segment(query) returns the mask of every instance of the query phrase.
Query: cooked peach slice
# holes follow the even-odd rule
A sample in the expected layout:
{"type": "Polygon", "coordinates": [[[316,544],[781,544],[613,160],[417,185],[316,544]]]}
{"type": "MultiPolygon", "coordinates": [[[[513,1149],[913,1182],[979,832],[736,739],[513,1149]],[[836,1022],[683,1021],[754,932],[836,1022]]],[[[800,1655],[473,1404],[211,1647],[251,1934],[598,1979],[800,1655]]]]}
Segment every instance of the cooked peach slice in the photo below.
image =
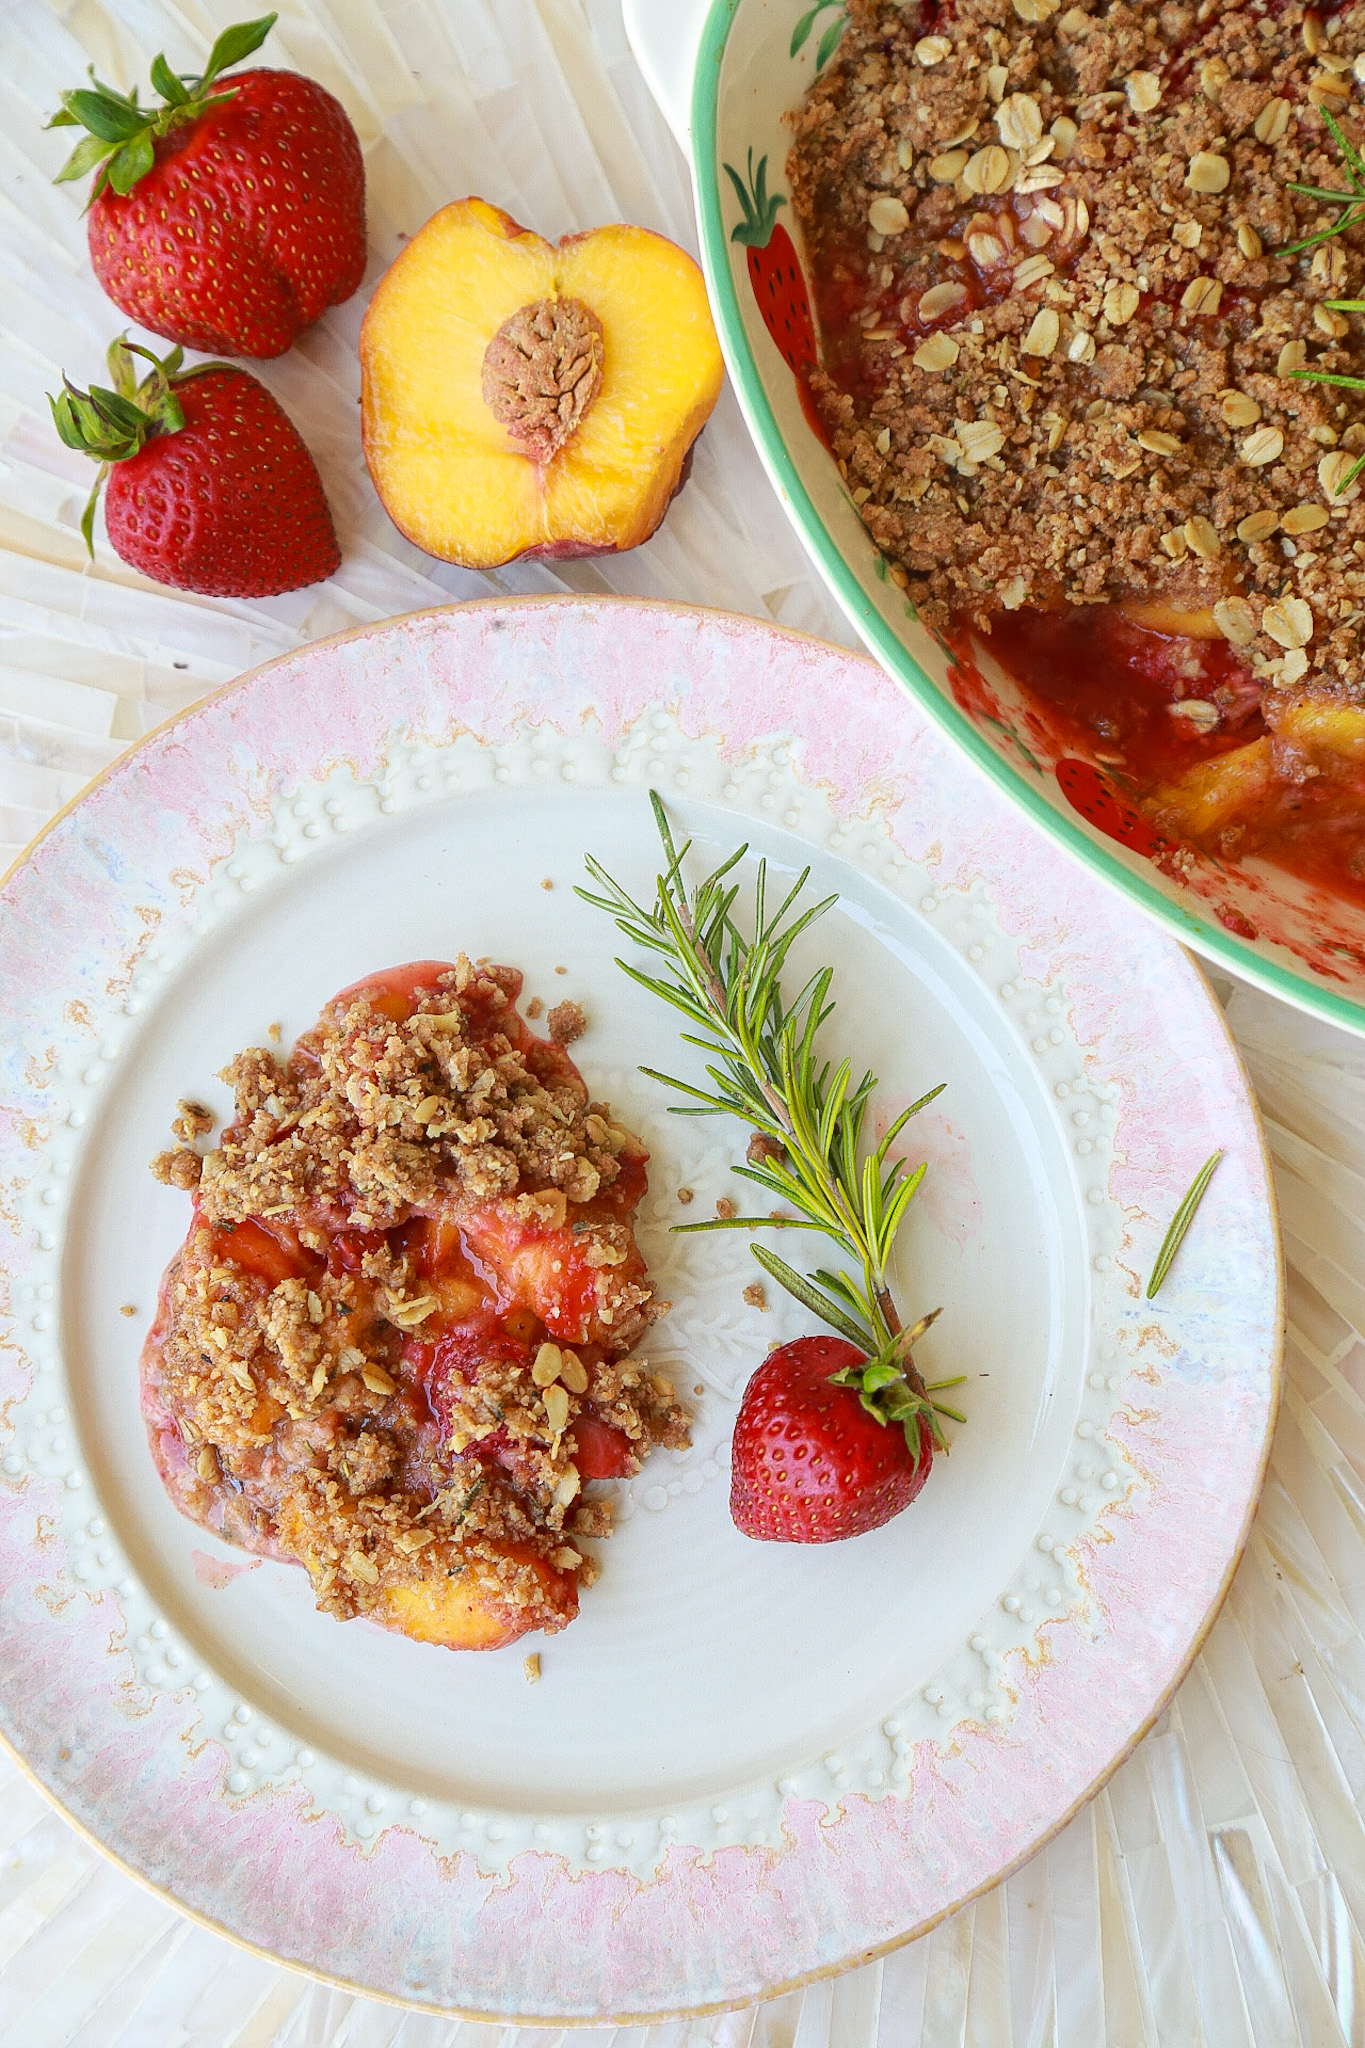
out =
{"type": "Polygon", "coordinates": [[[1276,731],[1309,754],[1331,756],[1335,761],[1358,767],[1365,765],[1365,711],[1350,706],[1308,700],[1289,706],[1271,719],[1276,731]]]}
{"type": "Polygon", "coordinates": [[[546,1227],[527,1222],[514,1199],[472,1209],[461,1220],[469,1248],[487,1265],[510,1303],[532,1311],[554,1338],[572,1344],[603,1343],[619,1347],[629,1342],[647,1298],[644,1261],[628,1223],[576,1204],[573,1221],[546,1227]]]}
{"type": "Polygon", "coordinates": [[[1161,635],[1216,641],[1224,637],[1211,607],[1190,608],[1159,601],[1147,602],[1125,602],[1119,606],[1120,611],[1137,626],[1161,635]]]}
{"type": "Polygon", "coordinates": [[[364,448],[374,485],[396,527],[424,551],[469,568],[488,568],[522,555],[566,556],[626,550],[650,537],[682,480],[688,453],[720,394],[722,363],[700,271],[684,250],[645,229],[615,224],[551,244],[478,198],[442,208],[411,242],[380,282],[363,323],[360,343],[364,448]]]}
{"type": "Polygon", "coordinates": [[[1262,800],[1273,784],[1272,741],[1263,738],[1198,764],[1173,783],[1157,786],[1147,806],[1160,824],[1168,824],[1184,836],[1199,839],[1235,821],[1239,815],[1262,800]]]}
{"type": "Polygon", "coordinates": [[[377,1620],[419,1641],[434,1643],[453,1649],[488,1649],[502,1647],[519,1633],[505,1613],[487,1603],[483,1589],[471,1584],[468,1573],[459,1579],[423,1580],[387,1589],[377,1620]]]}
{"type": "Polygon", "coordinates": [[[457,1577],[425,1578],[387,1588],[377,1621],[419,1641],[434,1643],[447,1648],[471,1650],[501,1648],[532,1628],[564,1626],[577,1612],[576,1578],[570,1573],[555,1572],[541,1560],[534,1559],[545,1602],[545,1612],[519,1611],[511,1606],[491,1575],[485,1576],[468,1567],[457,1577]]]}
{"type": "MultiPolygon", "coordinates": [[[[518,1607],[511,1602],[493,1570],[479,1559],[467,1560],[457,1574],[436,1567],[383,1586],[369,1617],[383,1626],[417,1639],[455,1649],[495,1649],[534,1629],[557,1630],[576,1616],[578,1601],[577,1577],[573,1571],[558,1571],[525,1545],[506,1544],[504,1555],[526,1570],[535,1589],[535,1599],[518,1607]]],[[[279,1545],[284,1555],[301,1562],[315,1580],[321,1571],[317,1554],[310,1548],[304,1523],[289,1503],[278,1516],[279,1545]]]]}

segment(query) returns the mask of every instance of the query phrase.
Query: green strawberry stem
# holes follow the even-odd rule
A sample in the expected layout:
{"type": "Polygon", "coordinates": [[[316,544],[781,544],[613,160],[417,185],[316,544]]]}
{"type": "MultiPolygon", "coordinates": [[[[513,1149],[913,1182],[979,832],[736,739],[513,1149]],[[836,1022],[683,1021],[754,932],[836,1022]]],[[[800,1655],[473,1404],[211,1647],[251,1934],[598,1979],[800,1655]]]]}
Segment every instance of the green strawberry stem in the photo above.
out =
{"type": "Polygon", "coordinates": [[[786,204],[784,195],[767,193],[767,155],[761,158],[756,175],[753,166],[753,150],[750,146],[747,161],[748,185],[728,162],[722,166],[733,184],[744,216],[731,231],[731,240],[751,248],[766,247],[771,238],[778,208],[786,204]]]}
{"type": "Polygon", "coordinates": [[[60,110],[45,124],[49,128],[80,126],[89,132],[70,155],[54,182],[68,182],[99,168],[86,204],[91,204],[108,185],[122,197],[153,168],[156,140],[233,96],[233,88],[214,92],[216,78],[259,49],[278,17],[273,14],[229,27],[214,42],[205,71],[199,76],[173,74],[163,53],[154,60],[150,69],[151,82],[164,104],[159,108],[140,106],[136,85],[126,96],[100,82],[91,67],[91,86],[63,93],[60,110]]]}
{"type": "Polygon", "coordinates": [[[899,1332],[873,1357],[830,1374],[831,1381],[858,1390],[862,1408],[884,1425],[893,1422],[903,1423],[910,1448],[916,1448],[920,1420],[927,1421],[936,1446],[946,1452],[948,1445],[936,1417],[943,1416],[965,1424],[964,1414],[931,1397],[966,1380],[965,1374],[925,1383],[910,1363],[910,1348],[936,1320],[941,1311],[936,1310],[923,1317],[909,1330],[899,1332]]]}
{"type": "Polygon", "coordinates": [[[789,1007],[781,994],[780,977],[793,942],[838,900],[833,895],[790,916],[810,874],[807,868],[773,914],[767,914],[767,862],[758,863],[752,940],[744,939],[731,913],[739,890],[726,879],[748,850],[743,845],[689,896],[680,872],[691,842],[677,848],[660,798],[649,792],[667,863],[651,911],[640,906],[589,856],[585,863],[601,894],[578,888],[580,898],[609,914],[628,939],[667,960],[668,978],[648,974],[618,959],[624,973],[678,1010],[692,1026],[682,1037],[709,1055],[710,1091],[648,1067],[640,1070],[689,1099],[672,1107],[675,1114],[738,1116],[758,1133],[747,1163],[732,1170],[788,1205],[785,1213],[717,1219],[675,1229],[801,1227],[825,1234],[850,1259],[856,1271],[798,1273],[764,1245],[751,1245],[754,1258],[776,1282],[866,1355],[847,1383],[858,1386],[864,1406],[882,1422],[901,1422],[914,1449],[922,1421],[945,1449],[939,1414],[956,1414],[935,1401],[913,1362],[910,1349],[935,1318],[931,1314],[905,1329],[886,1276],[893,1242],[925,1171],[888,1158],[891,1146],[911,1117],[942,1091],[937,1087],[897,1116],[873,1152],[859,1159],[863,1122],[877,1081],[870,1072],[854,1087],[850,1063],[818,1062],[814,1039],[832,1012],[830,968],[814,973],[789,1007]]]}
{"type": "Polygon", "coordinates": [[[225,367],[211,361],[183,371],[183,350],[176,345],[163,360],[144,347],[120,338],[110,345],[107,358],[112,388],[94,386],[84,393],[63,376],[63,391],[49,401],[58,433],[65,445],[94,459],[101,465],[81,519],[81,531],[93,560],[93,521],[100,490],[112,465],[137,454],[149,439],[181,431],[186,421],[174,387],[209,370],[225,367]],[[138,384],[134,356],[153,365],[148,375],[138,384]]]}

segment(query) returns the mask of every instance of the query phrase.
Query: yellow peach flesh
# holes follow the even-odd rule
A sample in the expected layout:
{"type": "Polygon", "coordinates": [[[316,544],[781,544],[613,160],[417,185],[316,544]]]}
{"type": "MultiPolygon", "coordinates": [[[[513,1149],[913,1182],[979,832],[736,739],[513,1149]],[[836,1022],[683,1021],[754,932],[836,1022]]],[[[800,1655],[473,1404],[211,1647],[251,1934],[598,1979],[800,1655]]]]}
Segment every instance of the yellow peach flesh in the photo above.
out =
{"type": "Polygon", "coordinates": [[[552,292],[555,251],[539,236],[517,230],[509,218],[475,198],[443,208],[411,242],[380,283],[362,328],[362,427],[366,456],[379,493],[399,529],[427,552],[439,555],[450,503],[457,503],[470,535],[470,553],[496,558],[503,534],[513,538],[513,554],[537,544],[544,522],[534,465],[520,455],[481,397],[482,366],[489,338],[518,308],[552,292]]]}
{"type": "Polygon", "coordinates": [[[1159,634],[1205,640],[1218,640],[1224,637],[1211,607],[1185,608],[1162,602],[1140,603],[1124,602],[1119,608],[1127,618],[1140,627],[1159,634]]]}
{"type": "Polygon", "coordinates": [[[1351,707],[1322,702],[1306,701],[1291,706],[1273,718],[1278,733],[1308,753],[1324,753],[1336,759],[1355,764],[1365,761],[1365,711],[1351,707]]]}
{"type": "Polygon", "coordinates": [[[490,1290],[472,1278],[448,1275],[422,1282],[422,1292],[436,1296],[439,1305],[438,1318],[439,1323],[456,1323],[476,1313],[493,1299],[490,1290]]]}
{"type": "Polygon", "coordinates": [[[365,454],[378,492],[397,527],[427,552],[470,568],[488,568],[527,553],[603,552],[635,546],[653,532],[678,486],[688,449],[715,404],[724,372],[699,270],[685,252],[646,230],[618,225],[567,238],[557,249],[482,201],[470,198],[441,210],[380,281],[360,336],[365,454]],[[545,464],[535,462],[498,420],[482,396],[483,358],[492,336],[519,308],[555,296],[579,298],[596,313],[604,328],[603,387],[570,442],[545,464]]]}
{"type": "Polygon", "coordinates": [[[503,1646],[524,1632],[509,1617],[505,1606],[490,1599],[488,1589],[477,1584],[468,1570],[457,1579],[445,1577],[390,1587],[385,1594],[383,1609],[374,1618],[416,1640],[455,1649],[493,1649],[503,1646]]]}
{"type": "Polygon", "coordinates": [[[602,321],[606,340],[602,389],[563,457],[549,465],[546,480],[546,530],[553,539],[600,534],[603,546],[634,547],[656,528],[678,483],[684,457],[719,397],[722,369],[706,300],[694,262],[672,244],[636,226],[616,225],[566,240],[560,248],[555,289],[590,306],[602,321]],[[709,364],[708,374],[698,382],[697,359],[709,364]]]}
{"type": "Polygon", "coordinates": [[[1260,801],[1270,789],[1273,773],[1270,739],[1262,737],[1246,746],[1208,760],[1191,769],[1176,782],[1155,789],[1149,807],[1157,810],[1159,818],[1174,816],[1182,834],[1197,839],[1235,821],[1238,815],[1260,801]]]}
{"type": "MultiPolygon", "coordinates": [[[[468,1566],[457,1578],[443,1572],[385,1588],[381,1604],[370,1617],[378,1623],[420,1641],[439,1644],[452,1649],[491,1649],[511,1641],[535,1623],[517,1624],[495,1582],[468,1566]]],[[[278,1517],[282,1545],[316,1577],[319,1559],[307,1548],[301,1519],[286,1507],[278,1517]]]]}

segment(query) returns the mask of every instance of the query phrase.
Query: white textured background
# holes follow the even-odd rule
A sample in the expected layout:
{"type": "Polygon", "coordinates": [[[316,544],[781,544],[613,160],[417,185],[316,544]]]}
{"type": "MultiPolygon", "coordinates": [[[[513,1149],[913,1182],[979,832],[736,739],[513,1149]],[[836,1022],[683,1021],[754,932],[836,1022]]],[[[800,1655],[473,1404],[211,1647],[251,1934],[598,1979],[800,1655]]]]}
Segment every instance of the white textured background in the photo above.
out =
{"type": "MultiPolygon", "coordinates": [[[[1178,1701],[1101,1797],[1018,1877],[883,1964],[742,2014],[648,2031],[660,2048],[1365,2048],[1365,1047],[1255,994],[1220,983],[1263,1104],[1276,1159],[1291,1270],[1289,1384],[1265,1501],[1231,1598],[1178,1701]]],[[[475,576],[431,563],[395,535],[369,487],[359,450],[355,345],[366,289],[261,374],[314,449],[337,520],[345,562],[332,584],[258,604],[213,603],[144,584],[101,543],[89,567],[77,531],[91,468],[57,442],[43,393],[101,375],[103,350],[122,324],[89,273],[78,191],[49,184],[70,140],[40,125],[88,63],[125,88],[163,47],[177,70],[197,68],[218,28],[251,10],[245,0],[5,0],[0,16],[0,852],[4,860],[148,725],[246,668],[317,636],[452,598],[507,592],[604,589],[731,607],[846,641],[847,630],[804,563],[726,394],[698,449],[693,481],[652,543],[621,560],[475,576]]],[[[615,0],[285,0],[265,60],[311,72],[346,102],[367,153],[372,283],[400,245],[444,200],[478,192],[549,236],[615,219],[638,221],[695,245],[684,164],[632,63],[615,0]]],[[[0,2048],[450,2048],[512,2048],[517,2030],[463,2026],[323,1989],[196,1928],[104,1862],[0,1760],[0,2048]]],[[[641,2048],[644,2036],[604,2028],[577,2040],[641,2048]]]]}

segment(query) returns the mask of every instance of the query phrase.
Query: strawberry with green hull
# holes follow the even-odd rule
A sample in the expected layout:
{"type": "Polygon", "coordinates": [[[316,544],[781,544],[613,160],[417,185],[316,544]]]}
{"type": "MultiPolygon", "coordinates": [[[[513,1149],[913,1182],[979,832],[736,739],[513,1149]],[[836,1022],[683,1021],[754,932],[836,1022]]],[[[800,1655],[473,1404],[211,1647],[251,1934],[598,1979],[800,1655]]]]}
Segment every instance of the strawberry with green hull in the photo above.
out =
{"type": "Polygon", "coordinates": [[[893,1299],[888,1270],[896,1236],[925,1173],[891,1151],[910,1119],[943,1091],[935,1087],[895,1118],[873,1152],[861,1151],[863,1121],[878,1083],[869,1072],[854,1086],[848,1059],[835,1066],[816,1052],[817,1035],[832,1013],[830,968],[812,975],[792,1004],[782,996],[781,977],[791,946],[838,898],[794,910],[810,873],[805,870],[774,912],[767,910],[767,862],[757,869],[752,939],[743,935],[733,913],[738,890],[727,878],[748,851],[743,845],[692,892],[681,877],[690,842],[677,849],[661,799],[650,792],[666,863],[649,910],[637,903],[589,856],[587,866],[597,890],[576,893],[610,915],[627,939],[664,962],[658,975],[618,961],[628,975],[684,1015],[687,1041],[707,1055],[707,1089],[647,1068],[641,1070],[682,1094],[676,1114],[736,1116],[752,1130],[746,1164],[732,1169],[780,1207],[674,1227],[678,1232],[796,1228],[823,1233],[852,1269],[801,1275],[762,1243],[750,1249],[766,1273],[839,1335],[803,1338],[774,1352],[751,1380],[743,1398],[732,1449],[732,1517],[742,1533],[759,1539],[808,1543],[840,1540],[875,1528],[910,1504],[924,1484],[936,1449],[948,1450],[940,1418],[965,1419],[935,1398],[963,1376],[926,1383],[913,1362],[912,1347],[937,1318],[937,1310],[906,1329],[893,1299]]]}
{"type": "Polygon", "coordinates": [[[740,1532],[756,1540],[822,1544],[870,1532],[903,1511],[920,1493],[932,1465],[934,1442],[930,1420],[920,1411],[900,1424],[860,1392],[869,1362],[864,1352],[841,1338],[809,1335],[774,1350],[748,1382],[736,1422],[732,1453],[731,1515],[740,1532]]]}
{"type": "Polygon", "coordinates": [[[55,423],[65,444],[100,461],[101,467],[81,524],[91,553],[94,509],[107,478],[105,516],[109,542],[123,561],[158,582],[208,595],[250,598],[274,595],[325,579],[338,569],[341,555],[320,479],[307,447],[272,395],[248,373],[231,365],[207,364],[185,372],[178,348],[161,361],[139,345],[116,341],[108,353],[113,387],[81,392],[69,383],[52,405],[55,423]],[[141,356],[153,367],[139,385],[133,357],[141,356]]]}
{"type": "Polygon", "coordinates": [[[88,131],[59,174],[59,183],[95,172],[87,227],[91,260],[102,287],[123,312],[160,336],[202,351],[267,359],[285,352],[304,328],[357,290],[365,268],[364,169],[355,129],[338,101],[313,81],[290,72],[261,69],[220,76],[261,46],[276,16],[231,27],[217,39],[202,77],[177,75],[159,55],[150,73],[163,105],[148,108],[92,78],[92,87],[67,92],[50,126],[84,126],[88,131]]]}

